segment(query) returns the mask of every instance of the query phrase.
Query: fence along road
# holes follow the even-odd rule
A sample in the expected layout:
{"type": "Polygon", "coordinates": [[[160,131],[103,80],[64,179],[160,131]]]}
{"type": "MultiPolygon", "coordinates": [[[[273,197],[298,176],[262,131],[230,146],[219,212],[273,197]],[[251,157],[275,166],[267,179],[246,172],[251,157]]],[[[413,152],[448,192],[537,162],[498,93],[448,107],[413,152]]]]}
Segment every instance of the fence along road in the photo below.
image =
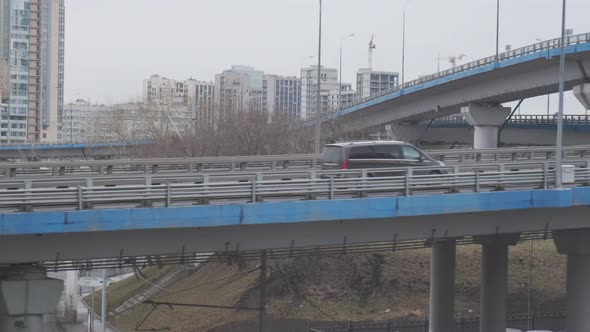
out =
{"type": "MultiPolygon", "coordinates": [[[[254,171],[294,169],[313,169],[318,168],[321,162],[321,154],[297,154],[295,155],[240,156],[226,157],[178,158],[135,159],[121,160],[78,161],[60,162],[30,162],[0,163],[0,177],[39,176],[60,176],[76,174],[82,175],[145,174],[153,174],[166,172],[179,173],[191,173],[233,171],[254,171]]],[[[448,164],[467,162],[503,162],[533,160],[548,160],[554,158],[555,147],[522,147],[518,148],[486,149],[480,150],[467,149],[439,150],[425,151],[432,157],[448,164]]],[[[570,146],[564,147],[564,159],[584,158],[590,154],[590,145],[570,146]]]]}
{"type": "MultiPolygon", "coordinates": [[[[425,174],[430,168],[384,169],[377,169],[350,171],[336,171],[320,173],[309,172],[313,177],[303,179],[275,180],[256,179],[248,181],[190,183],[169,183],[138,185],[98,186],[82,186],[62,188],[42,188],[10,189],[0,190],[0,209],[6,212],[41,210],[56,210],[149,207],[167,207],[200,204],[245,203],[298,200],[307,199],[326,200],[361,197],[384,196],[407,196],[425,194],[449,194],[463,192],[478,192],[527,189],[551,189],[555,181],[555,171],[552,162],[537,163],[535,168],[519,168],[518,164],[497,164],[497,170],[485,171],[489,165],[481,169],[473,165],[468,167],[473,171],[467,171],[459,167],[450,167],[447,174],[425,174]]],[[[580,161],[574,171],[574,177],[568,186],[590,186],[590,161],[580,161]]],[[[535,163],[519,165],[532,167],[535,163]]]]}

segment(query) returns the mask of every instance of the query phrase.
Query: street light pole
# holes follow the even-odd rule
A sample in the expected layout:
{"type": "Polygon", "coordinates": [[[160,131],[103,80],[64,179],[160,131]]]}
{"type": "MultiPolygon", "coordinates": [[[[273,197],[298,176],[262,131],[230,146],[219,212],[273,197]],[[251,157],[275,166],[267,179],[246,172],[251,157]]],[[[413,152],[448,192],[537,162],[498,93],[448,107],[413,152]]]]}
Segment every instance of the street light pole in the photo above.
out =
{"type": "Polygon", "coordinates": [[[318,64],[316,100],[316,115],[315,138],[315,152],[320,153],[321,145],[320,147],[321,137],[320,139],[321,131],[321,126],[320,122],[321,118],[320,112],[321,114],[321,48],[322,26],[322,0],[319,0],[319,22],[318,45],[318,64]]]}
{"type": "Polygon", "coordinates": [[[406,1],[403,8],[402,29],[402,60],[401,79],[401,83],[402,83],[401,87],[403,90],[403,88],[405,81],[405,31],[406,11],[406,7],[408,2],[406,1]]]}
{"type": "Polygon", "coordinates": [[[340,41],[340,52],[339,73],[339,90],[338,109],[341,110],[342,108],[342,65],[343,49],[342,44],[343,46],[343,41],[347,39],[348,38],[355,36],[355,34],[353,33],[343,37],[340,41]]]}
{"type": "Polygon", "coordinates": [[[562,0],[562,26],[560,46],[560,56],[559,79],[559,104],[558,115],[557,130],[556,153],[556,188],[562,188],[562,146],[563,124],[564,91],[565,58],[565,31],[566,9],[566,0],[562,0]]]}
{"type": "Polygon", "coordinates": [[[496,52],[495,61],[498,62],[499,58],[499,24],[500,12],[499,14],[500,8],[500,0],[497,0],[497,15],[496,29],[496,52]]]}

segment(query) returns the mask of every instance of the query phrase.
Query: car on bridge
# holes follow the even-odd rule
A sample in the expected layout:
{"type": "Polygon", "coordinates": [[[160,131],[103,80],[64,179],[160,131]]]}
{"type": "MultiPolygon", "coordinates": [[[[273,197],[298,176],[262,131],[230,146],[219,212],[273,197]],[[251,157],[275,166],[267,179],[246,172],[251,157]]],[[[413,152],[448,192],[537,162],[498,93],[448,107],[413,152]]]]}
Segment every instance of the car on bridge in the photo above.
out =
{"type": "MultiPolygon", "coordinates": [[[[323,147],[322,164],[322,170],[351,169],[402,168],[417,167],[428,167],[423,171],[418,171],[414,174],[442,174],[447,172],[443,169],[437,167],[445,167],[444,163],[429,156],[424,152],[412,145],[402,141],[359,141],[357,142],[347,142],[327,144],[323,147]]],[[[391,172],[379,171],[375,170],[374,172],[369,172],[368,176],[392,176],[391,172]]]]}

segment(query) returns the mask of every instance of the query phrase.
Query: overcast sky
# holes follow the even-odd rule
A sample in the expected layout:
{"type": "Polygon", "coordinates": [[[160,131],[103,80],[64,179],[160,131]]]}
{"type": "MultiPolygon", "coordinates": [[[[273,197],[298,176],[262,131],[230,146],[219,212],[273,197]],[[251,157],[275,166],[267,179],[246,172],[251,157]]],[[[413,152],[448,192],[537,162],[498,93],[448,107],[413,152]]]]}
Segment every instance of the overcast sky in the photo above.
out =
{"type": "MultiPolygon", "coordinates": [[[[299,76],[299,68],[317,61],[308,57],[317,55],[317,34],[318,0],[66,0],[66,46],[65,103],[81,98],[101,103],[126,102],[142,95],[142,80],[154,73],[181,80],[191,77],[212,82],[215,75],[233,64],[248,65],[272,74],[299,76]]],[[[354,82],[356,69],[368,66],[367,46],[371,36],[375,35],[374,69],[401,71],[402,10],[406,2],[406,81],[437,71],[437,53],[448,56],[463,53],[468,55],[464,62],[495,54],[496,0],[324,0],[323,31],[323,65],[338,68],[340,38],[352,33],[357,36],[344,42],[343,82],[354,82]]],[[[560,32],[561,0],[501,0],[500,45],[511,44],[514,48],[533,43],[536,38],[547,39],[558,37],[560,32]]],[[[590,32],[590,0],[568,0],[567,26],[577,33],[590,32]]],[[[545,98],[523,102],[523,113],[545,113],[545,98]]],[[[584,112],[568,91],[567,112],[584,112]]],[[[557,94],[552,99],[552,112],[557,110],[557,94]]],[[[450,67],[449,61],[441,61],[441,68],[450,67]]]]}

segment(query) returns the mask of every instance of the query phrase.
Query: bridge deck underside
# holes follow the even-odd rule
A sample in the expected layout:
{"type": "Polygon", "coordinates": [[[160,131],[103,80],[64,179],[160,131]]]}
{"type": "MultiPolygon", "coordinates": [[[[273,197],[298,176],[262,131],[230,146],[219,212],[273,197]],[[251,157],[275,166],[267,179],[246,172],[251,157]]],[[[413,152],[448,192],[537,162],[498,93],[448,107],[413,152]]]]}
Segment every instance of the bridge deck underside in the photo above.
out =
{"type": "Polygon", "coordinates": [[[109,257],[214,252],[314,246],[428,239],[537,231],[588,228],[587,207],[590,203],[590,187],[582,187],[560,190],[522,190],[518,191],[353,199],[224,205],[193,206],[187,207],[20,213],[0,215],[0,263],[11,263],[109,257]]]}

